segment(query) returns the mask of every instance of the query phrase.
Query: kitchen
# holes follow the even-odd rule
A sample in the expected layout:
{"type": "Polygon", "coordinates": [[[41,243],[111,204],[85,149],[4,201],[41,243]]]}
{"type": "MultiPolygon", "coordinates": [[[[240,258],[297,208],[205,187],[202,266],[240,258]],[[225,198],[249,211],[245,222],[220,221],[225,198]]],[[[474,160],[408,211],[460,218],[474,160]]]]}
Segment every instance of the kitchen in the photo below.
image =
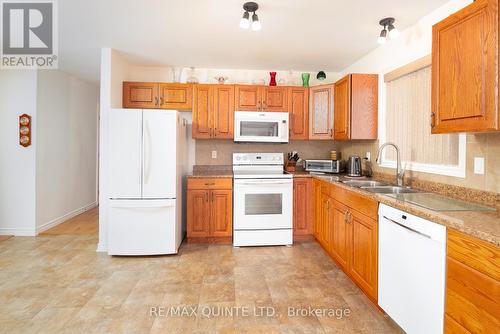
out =
{"type": "MultiPolygon", "coordinates": [[[[251,70],[193,67],[150,64],[119,48],[101,48],[100,83],[98,206],[53,227],[98,224],[98,231],[85,236],[51,234],[51,229],[42,232],[33,242],[45,242],[30,253],[47,260],[54,273],[35,272],[36,281],[24,274],[24,286],[10,280],[31,262],[14,254],[14,249],[26,254],[30,241],[18,235],[0,242],[0,250],[6,255],[3,288],[17,291],[7,294],[4,323],[9,332],[29,332],[51,327],[50,332],[106,332],[275,332],[492,333],[500,330],[499,195],[497,166],[500,147],[498,116],[498,4],[496,0],[452,1],[430,7],[397,34],[398,17],[379,20],[375,37],[381,45],[351,60],[339,71],[268,70],[269,66],[251,70]],[[37,287],[53,283],[56,276],[60,281],[43,296],[37,287]],[[486,18],[494,17],[496,23],[478,24],[477,17],[486,18]],[[58,247],[68,251],[63,260],[57,252],[58,247]],[[34,294],[30,297],[21,292],[21,286],[34,294]],[[480,74],[485,80],[473,81],[480,74]]],[[[266,34],[265,14],[270,2],[238,4],[238,15],[243,14],[237,33],[266,34]]]]}

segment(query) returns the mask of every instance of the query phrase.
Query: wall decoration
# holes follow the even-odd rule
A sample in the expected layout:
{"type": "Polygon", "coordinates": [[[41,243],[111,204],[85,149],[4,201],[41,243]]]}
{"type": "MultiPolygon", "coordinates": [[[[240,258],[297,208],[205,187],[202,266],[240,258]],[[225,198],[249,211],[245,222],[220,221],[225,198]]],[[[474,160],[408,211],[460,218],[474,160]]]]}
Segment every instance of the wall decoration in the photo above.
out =
{"type": "Polygon", "coordinates": [[[31,116],[30,116],[26,114],[23,114],[19,116],[19,142],[21,146],[26,147],[30,146],[31,144],[31,116]]]}

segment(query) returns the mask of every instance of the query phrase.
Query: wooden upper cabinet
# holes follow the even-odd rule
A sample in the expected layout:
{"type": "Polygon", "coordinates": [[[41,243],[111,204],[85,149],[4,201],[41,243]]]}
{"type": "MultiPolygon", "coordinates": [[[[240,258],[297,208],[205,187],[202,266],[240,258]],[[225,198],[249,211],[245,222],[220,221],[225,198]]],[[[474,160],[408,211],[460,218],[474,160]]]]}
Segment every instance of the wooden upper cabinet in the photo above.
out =
{"type": "Polygon", "coordinates": [[[235,110],[240,111],[251,111],[288,112],[288,92],[287,87],[268,86],[250,85],[236,85],[235,92],[235,110]]]}
{"type": "Polygon", "coordinates": [[[309,121],[309,139],[316,139],[321,140],[328,139],[332,139],[333,117],[333,85],[329,84],[330,85],[324,85],[312,87],[310,89],[310,98],[309,121]]]}
{"type": "Polygon", "coordinates": [[[287,94],[288,96],[288,91],[286,87],[268,86],[261,86],[261,101],[262,111],[277,112],[288,112],[288,101],[287,94]]]}
{"type": "Polygon", "coordinates": [[[159,98],[160,108],[164,109],[187,110],[192,110],[192,103],[193,85],[189,84],[171,83],[159,83],[159,98]]]}
{"type": "Polygon", "coordinates": [[[498,89],[498,0],[478,0],[433,26],[432,57],[432,112],[431,117],[432,133],[473,132],[499,130],[497,93],[498,89]]]}
{"type": "Polygon", "coordinates": [[[155,109],[159,108],[163,109],[186,110],[192,110],[193,86],[189,84],[165,83],[141,82],[123,82],[123,108],[132,108],[155,109]]]}
{"type": "Polygon", "coordinates": [[[289,138],[291,140],[307,140],[309,137],[309,89],[300,87],[289,87],[288,92],[288,105],[290,129],[289,138]]]}
{"type": "Polygon", "coordinates": [[[374,74],[349,74],[335,83],[334,112],[334,139],[339,140],[362,139],[377,139],[378,133],[378,75],[374,74]]]}
{"type": "Polygon", "coordinates": [[[192,137],[196,139],[206,139],[212,137],[212,127],[211,118],[214,111],[213,108],[213,91],[210,85],[196,85],[194,91],[193,111],[192,118],[192,137]]]}
{"type": "Polygon", "coordinates": [[[350,272],[352,277],[373,300],[377,300],[378,296],[378,232],[377,221],[355,211],[351,210],[348,216],[351,227],[350,243],[351,241],[350,272]]]}
{"type": "Polygon", "coordinates": [[[214,93],[214,109],[213,118],[214,138],[221,139],[230,139],[234,138],[234,105],[235,89],[233,85],[216,85],[213,87],[214,93]]]}
{"type": "Polygon", "coordinates": [[[234,86],[230,85],[219,85],[199,84],[194,87],[193,117],[192,136],[196,139],[206,139],[210,138],[225,139],[229,139],[233,138],[234,118],[234,86]]]}
{"type": "Polygon", "coordinates": [[[159,100],[158,91],[159,93],[159,88],[157,83],[147,82],[123,82],[123,101],[122,99],[123,108],[128,108],[151,109],[158,108],[159,100]]]}
{"type": "Polygon", "coordinates": [[[351,77],[352,76],[348,75],[335,83],[335,87],[334,92],[335,96],[334,101],[334,138],[337,140],[345,140],[350,138],[350,130],[349,123],[350,125],[351,86],[351,77]]]}
{"type": "Polygon", "coordinates": [[[261,110],[261,91],[260,86],[252,85],[235,85],[235,109],[238,111],[254,111],[261,110]]]}
{"type": "Polygon", "coordinates": [[[293,181],[293,231],[294,237],[300,236],[313,235],[313,209],[312,186],[312,179],[307,177],[303,178],[295,178],[293,181]]]}

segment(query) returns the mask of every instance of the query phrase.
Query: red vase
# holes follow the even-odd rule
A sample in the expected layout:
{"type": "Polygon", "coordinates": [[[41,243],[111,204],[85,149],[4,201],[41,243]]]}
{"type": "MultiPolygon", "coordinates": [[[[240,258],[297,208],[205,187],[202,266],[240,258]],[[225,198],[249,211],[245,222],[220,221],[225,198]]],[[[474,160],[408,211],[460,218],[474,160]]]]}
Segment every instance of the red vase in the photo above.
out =
{"type": "Polygon", "coordinates": [[[278,85],[276,83],[276,72],[270,72],[270,79],[269,86],[274,86],[278,85]]]}

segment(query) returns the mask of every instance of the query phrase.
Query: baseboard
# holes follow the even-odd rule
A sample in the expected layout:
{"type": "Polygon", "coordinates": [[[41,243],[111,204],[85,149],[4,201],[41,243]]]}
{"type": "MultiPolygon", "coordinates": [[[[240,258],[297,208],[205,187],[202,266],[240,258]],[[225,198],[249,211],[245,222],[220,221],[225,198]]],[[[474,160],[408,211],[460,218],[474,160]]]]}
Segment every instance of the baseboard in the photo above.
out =
{"type": "Polygon", "coordinates": [[[64,215],[37,227],[36,231],[36,235],[40,233],[56,226],[80,214],[96,207],[97,205],[97,201],[92,203],[91,203],[82,207],[72,211],[64,215]]]}
{"type": "Polygon", "coordinates": [[[21,236],[36,236],[36,230],[31,228],[0,228],[0,235],[4,235],[21,236]]]}

